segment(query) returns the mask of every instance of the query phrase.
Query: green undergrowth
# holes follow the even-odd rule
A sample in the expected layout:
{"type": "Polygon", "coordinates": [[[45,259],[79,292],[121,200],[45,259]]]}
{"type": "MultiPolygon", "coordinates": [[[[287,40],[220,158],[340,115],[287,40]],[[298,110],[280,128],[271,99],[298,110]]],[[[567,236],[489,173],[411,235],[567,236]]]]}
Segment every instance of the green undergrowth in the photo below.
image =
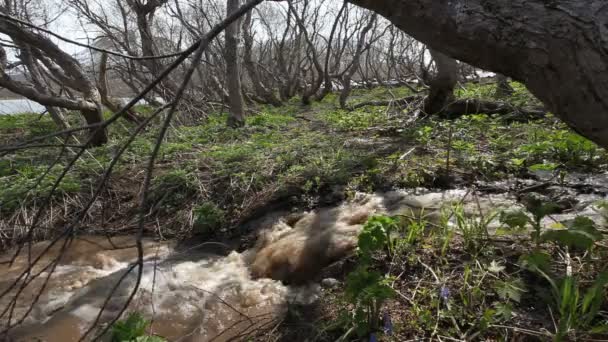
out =
{"type": "MultiPolygon", "coordinates": [[[[241,129],[226,128],[226,114],[212,114],[204,123],[194,126],[172,126],[160,149],[148,199],[148,206],[155,217],[160,218],[167,230],[164,236],[182,236],[193,233],[214,234],[234,226],[263,206],[281,198],[289,198],[296,205],[313,206],[317,197],[335,185],[346,184],[350,178],[373,166],[376,159],[375,153],[364,148],[344,146],[346,137],[312,129],[311,122],[297,117],[301,111],[297,104],[289,104],[281,108],[259,107],[254,114],[247,117],[247,126],[241,129]]],[[[55,181],[74,154],[75,149],[42,148],[7,155],[0,160],[0,184],[3,188],[0,198],[0,210],[7,214],[32,206],[46,198],[55,181]],[[33,185],[53,161],[58,158],[58,162],[34,189],[33,185]]],[[[57,206],[69,198],[78,198],[80,203],[90,195],[114,156],[127,139],[129,124],[121,121],[121,126],[110,131],[110,141],[107,145],[90,149],[75,163],[51,198],[57,206]]],[[[136,138],[122,156],[108,182],[111,192],[103,192],[101,197],[117,194],[129,202],[121,207],[137,207],[139,185],[143,179],[143,169],[153,148],[158,129],[153,127],[136,138]]]]}
{"type": "MultiPolygon", "coordinates": [[[[395,187],[445,187],[452,182],[471,184],[478,180],[496,180],[514,176],[525,176],[538,170],[549,170],[562,176],[570,171],[601,172],[607,169],[608,157],[604,150],[573,132],[552,116],[533,122],[508,122],[497,116],[471,115],[451,121],[432,118],[418,118],[412,122],[409,108],[367,106],[351,111],[338,109],[338,94],[329,94],[324,100],[303,108],[296,97],[281,107],[251,106],[244,129],[226,128],[226,113],[214,113],[196,126],[175,125],[170,128],[159,152],[147,205],[151,212],[150,218],[159,220],[168,230],[165,236],[186,236],[193,232],[211,234],[233,227],[273,201],[299,206],[315,207],[322,197],[337,191],[348,197],[358,191],[367,192],[395,187]]],[[[8,154],[0,158],[0,210],[6,218],[24,208],[34,207],[45,199],[62,169],[76,153],[76,148],[42,147],[8,154]],[[56,159],[58,164],[48,169],[56,159]]],[[[120,119],[109,130],[110,142],[104,146],[88,149],[67,174],[52,197],[53,205],[79,204],[88,198],[133,128],[132,124],[120,119]]],[[[109,190],[101,193],[101,202],[108,201],[124,210],[123,216],[135,215],[146,163],[154,147],[159,125],[154,124],[135,139],[116,165],[109,179],[109,190]]],[[[25,114],[0,117],[0,129],[3,141],[16,141],[53,132],[55,128],[48,116],[25,114]]],[[[371,89],[355,89],[351,102],[396,98],[411,95],[411,90],[404,87],[390,88],[379,87],[371,89]]],[[[489,99],[493,96],[493,85],[468,84],[456,91],[458,97],[489,99]]],[[[532,105],[538,102],[520,84],[512,83],[516,93],[506,100],[515,104],[532,105]]],[[[67,116],[74,126],[81,120],[75,113],[67,116]]],[[[151,108],[137,107],[141,115],[149,115],[151,108]]],[[[76,144],[85,138],[78,134],[70,143],[76,144]]],[[[40,143],[59,144],[58,137],[40,143]]]]}
{"type": "Polygon", "coordinates": [[[400,151],[384,159],[383,167],[394,170],[394,181],[404,186],[417,186],[432,183],[445,172],[469,181],[478,180],[499,180],[513,175],[523,177],[536,171],[542,170],[565,174],[569,172],[604,172],[608,167],[608,155],[603,148],[573,132],[562,123],[549,115],[546,119],[522,123],[518,122],[505,123],[501,117],[478,114],[461,117],[453,121],[426,119],[404,133],[416,143],[408,158],[401,158],[403,152],[400,151]]]}
{"type": "Polygon", "coordinates": [[[582,215],[562,224],[567,228],[539,232],[534,226],[552,212],[553,203],[539,202],[528,205],[527,210],[515,212],[495,212],[489,215],[466,214],[459,201],[444,207],[438,220],[422,215],[373,216],[368,220],[359,236],[357,251],[352,269],[344,278],[343,285],[326,293],[322,306],[327,316],[314,322],[313,335],[320,341],[348,340],[375,341],[431,340],[498,341],[516,340],[543,341],[604,340],[608,335],[608,317],[606,313],[606,288],[608,277],[604,262],[608,256],[600,224],[582,215]],[[490,232],[490,223],[498,219],[503,228],[499,238],[490,232]],[[530,232],[530,239],[522,238],[521,230],[530,232]]]}

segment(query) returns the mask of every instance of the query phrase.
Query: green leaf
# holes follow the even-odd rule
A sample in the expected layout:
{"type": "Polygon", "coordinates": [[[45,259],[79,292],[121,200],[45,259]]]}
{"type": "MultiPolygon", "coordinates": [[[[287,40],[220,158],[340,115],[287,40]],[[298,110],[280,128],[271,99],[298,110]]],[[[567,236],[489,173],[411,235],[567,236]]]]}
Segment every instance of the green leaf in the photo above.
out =
{"type": "Polygon", "coordinates": [[[359,235],[358,242],[359,252],[363,258],[369,258],[373,252],[381,250],[391,242],[389,240],[391,232],[397,228],[397,220],[391,217],[385,216],[372,216],[365,224],[362,231],[359,235]]]}
{"type": "Polygon", "coordinates": [[[529,208],[530,211],[534,216],[537,221],[539,221],[544,217],[553,214],[558,213],[560,209],[558,205],[554,203],[535,203],[531,200],[531,205],[529,208]]]}
{"type": "Polygon", "coordinates": [[[521,230],[525,228],[526,224],[528,224],[530,220],[528,216],[522,211],[518,210],[519,211],[503,211],[500,215],[499,219],[501,223],[506,224],[509,228],[514,229],[521,230]]]}
{"type": "Polygon", "coordinates": [[[480,322],[479,326],[480,330],[485,331],[489,326],[492,322],[495,315],[496,315],[496,311],[493,309],[486,309],[481,319],[480,318],[480,322]]]}
{"type": "Polygon", "coordinates": [[[523,166],[526,160],[526,158],[512,158],[510,161],[514,166],[519,167],[523,166]]]}
{"type": "Polygon", "coordinates": [[[554,163],[544,163],[542,164],[535,164],[530,166],[529,169],[531,171],[552,171],[556,169],[558,165],[554,163]]]}
{"type": "MultiPolygon", "coordinates": [[[[133,312],[128,316],[126,320],[117,321],[114,325],[112,329],[112,333],[111,342],[122,342],[141,341],[137,339],[145,336],[145,332],[150,323],[149,321],[144,318],[141,314],[137,312],[133,312]]],[[[153,339],[151,342],[155,342],[153,339]]]]}
{"type": "Polygon", "coordinates": [[[525,292],[525,288],[524,284],[522,280],[518,278],[510,281],[498,281],[495,286],[495,288],[499,297],[504,300],[511,300],[520,303],[522,293],[525,292]]]}
{"type": "Polygon", "coordinates": [[[597,313],[604,300],[604,288],[608,283],[608,272],[603,272],[599,274],[594,283],[587,291],[584,297],[583,302],[581,309],[581,313],[591,316],[590,318],[594,317],[597,313]]]}
{"type": "Polygon", "coordinates": [[[550,265],[551,257],[547,253],[541,252],[534,252],[527,255],[522,255],[520,262],[523,267],[530,270],[539,270],[547,273],[550,269],[550,265]]]}
{"type": "Polygon", "coordinates": [[[520,265],[524,268],[537,273],[544,277],[551,285],[555,295],[560,291],[555,279],[550,270],[550,265],[551,257],[547,254],[543,252],[537,251],[527,255],[523,255],[520,258],[520,265]]]}
{"type": "Polygon", "coordinates": [[[511,319],[513,315],[513,307],[510,303],[506,302],[508,303],[495,303],[494,308],[495,306],[495,315],[501,319],[505,321],[507,321],[511,319]]]}
{"type": "Polygon", "coordinates": [[[594,327],[589,330],[591,334],[604,334],[608,333],[608,324],[603,324],[594,327]]]}
{"type": "Polygon", "coordinates": [[[555,242],[561,245],[586,250],[591,248],[595,242],[603,239],[602,233],[598,231],[594,222],[590,218],[578,216],[569,226],[567,230],[561,230],[549,231],[543,234],[542,237],[543,241],[550,241],[555,242]]]}
{"type": "Polygon", "coordinates": [[[578,288],[573,276],[569,276],[564,278],[561,282],[559,290],[559,308],[561,316],[567,316],[568,312],[572,311],[574,307],[578,297],[578,288]]]}

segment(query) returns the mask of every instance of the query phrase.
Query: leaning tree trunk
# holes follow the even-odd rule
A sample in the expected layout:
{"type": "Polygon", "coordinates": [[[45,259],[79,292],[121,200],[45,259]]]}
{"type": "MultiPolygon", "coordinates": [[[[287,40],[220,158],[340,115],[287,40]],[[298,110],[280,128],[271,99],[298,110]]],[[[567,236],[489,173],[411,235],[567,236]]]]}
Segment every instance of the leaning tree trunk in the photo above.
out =
{"type": "MultiPolygon", "coordinates": [[[[227,27],[225,31],[225,45],[226,73],[226,79],[229,96],[229,105],[230,107],[227,125],[231,127],[239,127],[244,126],[245,122],[244,113],[243,99],[241,91],[241,85],[239,69],[238,52],[238,46],[239,22],[237,21],[227,27]]],[[[232,13],[238,9],[240,0],[227,0],[227,14],[232,13]]]]}
{"type": "MultiPolygon", "coordinates": [[[[101,98],[101,103],[105,106],[110,110],[115,113],[121,110],[123,106],[122,105],[119,100],[114,98],[110,96],[110,92],[108,86],[107,78],[108,66],[108,55],[104,52],[101,56],[99,64],[99,72],[98,87],[101,98]]],[[[138,115],[131,107],[125,112],[125,118],[129,121],[138,124],[143,122],[143,118],[138,115]]]]}
{"type": "Polygon", "coordinates": [[[442,112],[455,99],[454,94],[454,89],[458,80],[458,64],[456,60],[433,49],[429,49],[431,55],[435,63],[436,69],[436,73],[429,83],[430,87],[429,94],[425,100],[424,105],[424,112],[428,114],[434,114],[442,112]]]}
{"type": "Polygon", "coordinates": [[[346,103],[347,100],[350,95],[352,86],[352,77],[354,76],[360,65],[360,60],[363,53],[365,49],[365,43],[366,37],[369,32],[374,26],[377,19],[377,14],[374,14],[368,18],[369,21],[366,26],[362,29],[357,42],[357,46],[349,69],[345,70],[341,80],[343,87],[340,93],[339,100],[340,106],[343,110],[347,108],[346,103]]]}
{"type": "Polygon", "coordinates": [[[253,59],[253,54],[254,38],[251,32],[252,18],[252,10],[245,15],[243,26],[244,52],[243,50],[244,66],[250,78],[256,96],[260,98],[266,103],[270,104],[276,107],[281,106],[281,102],[275,95],[272,89],[268,89],[261,80],[258,70],[253,59]]]}
{"type": "Polygon", "coordinates": [[[579,133],[608,148],[608,8],[606,0],[492,0],[347,0],[353,3],[378,12],[411,36],[443,53],[481,68],[504,74],[524,83],[533,94],[546,104],[548,108],[579,133]]]}
{"type": "Polygon", "coordinates": [[[90,128],[89,145],[98,146],[105,144],[108,139],[106,129],[103,125],[104,120],[102,112],[100,92],[89,78],[78,61],[73,57],[62,50],[47,37],[5,19],[0,21],[0,32],[6,35],[23,46],[32,46],[31,52],[39,55],[38,59],[48,68],[49,72],[67,87],[79,91],[82,95],[82,99],[75,99],[41,92],[29,83],[12,78],[6,70],[6,66],[8,61],[6,51],[0,45],[0,86],[5,88],[14,93],[18,94],[47,107],[58,107],[67,109],[78,110],[82,113],[88,125],[94,125],[90,128]]]}

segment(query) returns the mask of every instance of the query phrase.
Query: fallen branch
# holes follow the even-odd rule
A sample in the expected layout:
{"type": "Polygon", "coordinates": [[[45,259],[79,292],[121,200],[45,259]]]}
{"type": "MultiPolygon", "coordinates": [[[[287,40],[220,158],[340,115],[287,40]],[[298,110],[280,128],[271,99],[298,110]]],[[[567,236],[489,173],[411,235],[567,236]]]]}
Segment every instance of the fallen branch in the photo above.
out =
{"type": "Polygon", "coordinates": [[[439,113],[440,116],[451,119],[455,119],[464,115],[477,114],[485,114],[492,115],[496,114],[501,115],[511,115],[510,119],[514,121],[526,121],[532,119],[539,119],[544,117],[546,113],[545,108],[531,108],[517,107],[505,102],[488,101],[473,99],[465,99],[463,100],[457,100],[451,103],[439,113]]]}
{"type": "Polygon", "coordinates": [[[371,101],[367,101],[359,103],[350,107],[350,110],[358,109],[367,106],[393,106],[393,105],[397,106],[404,107],[408,105],[412,102],[421,98],[421,96],[409,96],[399,99],[383,100],[371,101]]]}
{"type": "MultiPolygon", "coordinates": [[[[449,119],[455,119],[465,115],[477,114],[500,115],[508,116],[507,119],[514,121],[527,121],[533,119],[539,119],[544,117],[547,111],[541,107],[530,108],[528,107],[518,107],[505,102],[480,100],[476,99],[464,99],[454,101],[447,105],[438,115],[441,117],[449,119]]],[[[352,106],[348,109],[353,110],[368,106],[395,106],[404,107],[410,105],[415,101],[424,99],[424,96],[414,95],[398,99],[370,101],[362,102],[352,106]]]]}

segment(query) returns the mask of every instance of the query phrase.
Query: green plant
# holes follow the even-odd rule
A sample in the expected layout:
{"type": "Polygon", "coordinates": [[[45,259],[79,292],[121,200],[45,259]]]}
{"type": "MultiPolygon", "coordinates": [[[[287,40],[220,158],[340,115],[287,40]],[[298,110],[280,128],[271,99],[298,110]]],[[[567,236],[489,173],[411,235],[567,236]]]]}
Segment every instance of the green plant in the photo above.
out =
{"type": "MultiPolygon", "coordinates": [[[[15,174],[0,177],[0,206],[0,210],[5,211],[15,210],[23,204],[27,206],[37,200],[49,195],[52,188],[63,170],[60,165],[55,165],[45,174],[47,170],[47,166],[33,166],[27,165],[15,170],[15,174]],[[39,179],[43,174],[44,176],[39,182],[39,179]]],[[[56,199],[66,194],[75,193],[79,192],[81,187],[81,182],[75,177],[73,173],[68,173],[57,186],[52,199],[56,199]]]]}
{"type": "Polygon", "coordinates": [[[140,313],[133,312],[124,320],[117,321],[112,327],[111,334],[111,342],[165,342],[166,340],[158,336],[150,335],[146,335],[146,330],[150,325],[150,321],[146,320],[140,313]]]}
{"type": "Polygon", "coordinates": [[[365,336],[378,330],[380,315],[383,303],[394,295],[394,291],[390,285],[391,278],[383,275],[379,272],[371,269],[372,259],[373,254],[385,250],[391,255],[393,248],[393,243],[390,235],[397,227],[397,221],[393,218],[385,216],[374,216],[367,221],[358,239],[358,249],[359,263],[356,269],[347,276],[346,289],[346,299],[355,306],[354,313],[350,322],[359,336],[365,336]]]}
{"type": "Polygon", "coordinates": [[[149,197],[149,203],[153,204],[156,207],[162,208],[165,210],[181,206],[183,202],[197,193],[196,180],[193,174],[187,170],[183,169],[177,169],[158,176],[153,179],[152,185],[149,197]]]}
{"type": "Polygon", "coordinates": [[[477,255],[483,249],[489,236],[488,227],[489,225],[498,214],[494,213],[484,216],[477,217],[466,214],[462,204],[455,204],[452,208],[452,213],[455,219],[456,227],[457,231],[459,231],[464,241],[465,248],[470,254],[477,255]]]}
{"type": "Polygon", "coordinates": [[[514,211],[503,211],[500,216],[500,222],[506,225],[511,229],[521,231],[525,229],[528,224],[532,225],[533,231],[531,234],[532,239],[536,244],[537,249],[543,240],[541,235],[542,229],[542,222],[543,218],[558,211],[559,207],[553,203],[545,203],[541,200],[536,198],[527,198],[527,207],[532,217],[529,216],[524,212],[520,210],[514,211]]]}
{"type": "Polygon", "coordinates": [[[225,214],[223,210],[218,207],[214,203],[206,202],[202,204],[197,206],[193,209],[193,213],[194,219],[193,226],[195,233],[200,234],[206,234],[210,233],[213,229],[217,229],[221,226],[225,219],[225,214]]]}
{"type": "Polygon", "coordinates": [[[416,141],[425,147],[430,143],[433,131],[433,127],[429,126],[421,126],[415,133],[416,141]]]}
{"type": "Polygon", "coordinates": [[[554,230],[546,232],[542,235],[542,240],[554,242],[562,246],[569,247],[573,249],[589,250],[593,247],[594,243],[603,239],[603,235],[597,228],[594,221],[586,217],[577,216],[573,221],[567,224],[567,229],[554,230]]]}
{"type": "Polygon", "coordinates": [[[568,271],[565,277],[560,278],[553,275],[550,269],[550,256],[545,253],[540,252],[536,252],[523,257],[521,262],[522,266],[534,272],[539,274],[547,280],[551,287],[551,292],[553,300],[552,304],[558,315],[558,321],[554,338],[555,341],[563,341],[570,333],[583,330],[592,333],[603,333],[608,332],[608,325],[596,322],[601,307],[605,299],[604,289],[608,282],[608,272],[603,272],[598,275],[591,286],[584,290],[582,286],[582,282],[568,271]]]}

